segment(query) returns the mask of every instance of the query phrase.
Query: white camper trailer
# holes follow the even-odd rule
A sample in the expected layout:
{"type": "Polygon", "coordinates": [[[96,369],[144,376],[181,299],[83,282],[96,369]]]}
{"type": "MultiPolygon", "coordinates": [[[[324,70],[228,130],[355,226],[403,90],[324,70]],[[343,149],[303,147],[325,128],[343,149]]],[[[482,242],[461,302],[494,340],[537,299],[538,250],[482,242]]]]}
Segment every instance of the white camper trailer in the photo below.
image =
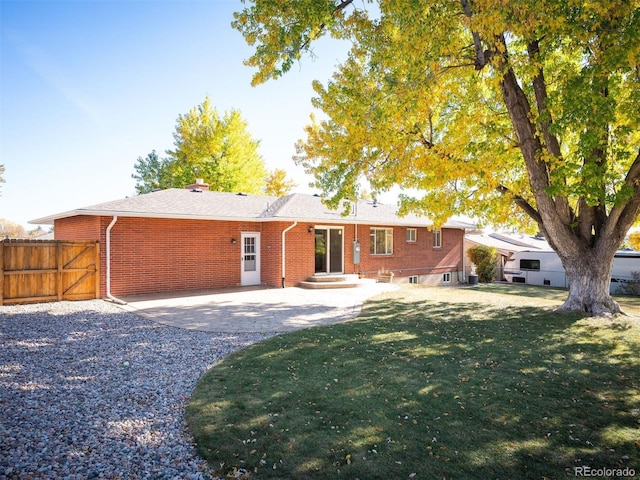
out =
{"type": "MultiPolygon", "coordinates": [[[[568,288],[568,283],[564,268],[557,254],[550,250],[527,250],[514,253],[505,264],[504,276],[509,283],[522,283],[534,285],[543,285],[568,288]]],[[[635,281],[633,272],[640,272],[640,252],[620,251],[615,254],[613,265],[610,288],[610,293],[623,293],[624,286],[635,281]]]]}

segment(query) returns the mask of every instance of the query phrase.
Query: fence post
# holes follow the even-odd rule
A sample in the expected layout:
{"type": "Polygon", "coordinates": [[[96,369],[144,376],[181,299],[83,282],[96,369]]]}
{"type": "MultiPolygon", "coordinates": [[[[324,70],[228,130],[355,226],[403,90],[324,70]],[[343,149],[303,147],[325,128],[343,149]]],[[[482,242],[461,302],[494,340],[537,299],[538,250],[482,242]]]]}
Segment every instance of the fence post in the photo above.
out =
{"type": "Polygon", "coordinates": [[[98,299],[100,298],[100,282],[101,278],[100,267],[100,242],[96,240],[95,247],[94,257],[95,267],[95,273],[94,271],[95,279],[95,298],[98,299]]]}
{"type": "Polygon", "coordinates": [[[4,305],[3,304],[4,286],[4,241],[0,240],[0,306],[4,305]]]}
{"type": "Polygon", "coordinates": [[[57,300],[61,302],[63,295],[63,283],[62,278],[63,274],[62,255],[62,243],[57,241],[56,246],[56,266],[57,270],[55,278],[56,278],[56,284],[57,300]]]}

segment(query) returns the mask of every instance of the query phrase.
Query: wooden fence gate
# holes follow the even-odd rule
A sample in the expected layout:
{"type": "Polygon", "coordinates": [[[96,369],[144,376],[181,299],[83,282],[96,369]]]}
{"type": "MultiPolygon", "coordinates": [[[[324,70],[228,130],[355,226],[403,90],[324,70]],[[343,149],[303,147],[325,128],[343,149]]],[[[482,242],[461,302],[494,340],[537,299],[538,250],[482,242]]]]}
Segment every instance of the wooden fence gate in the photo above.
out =
{"type": "Polygon", "coordinates": [[[0,242],[0,305],[68,300],[83,300],[99,298],[100,286],[100,256],[99,241],[60,241],[9,239],[0,242]]]}

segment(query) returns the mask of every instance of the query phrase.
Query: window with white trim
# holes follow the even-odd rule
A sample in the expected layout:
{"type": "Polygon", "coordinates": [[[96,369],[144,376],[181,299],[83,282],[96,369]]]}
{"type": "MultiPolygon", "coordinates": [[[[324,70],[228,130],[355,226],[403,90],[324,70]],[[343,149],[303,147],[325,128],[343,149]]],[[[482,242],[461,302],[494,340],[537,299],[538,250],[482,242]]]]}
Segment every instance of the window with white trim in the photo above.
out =
{"type": "Polygon", "coordinates": [[[416,275],[412,276],[409,276],[409,283],[412,284],[418,284],[418,276],[416,275]]]}
{"type": "Polygon", "coordinates": [[[389,255],[393,253],[393,228],[370,228],[370,255],[389,255]]]}
{"type": "Polygon", "coordinates": [[[451,282],[451,273],[449,272],[447,272],[443,274],[442,281],[445,284],[450,284],[451,282]]]}
{"type": "Polygon", "coordinates": [[[406,241],[409,243],[415,243],[417,240],[417,229],[415,228],[407,228],[406,233],[406,241]]]}
{"type": "Polygon", "coordinates": [[[440,229],[434,229],[433,232],[433,247],[436,248],[441,248],[442,246],[442,233],[440,229]]]}

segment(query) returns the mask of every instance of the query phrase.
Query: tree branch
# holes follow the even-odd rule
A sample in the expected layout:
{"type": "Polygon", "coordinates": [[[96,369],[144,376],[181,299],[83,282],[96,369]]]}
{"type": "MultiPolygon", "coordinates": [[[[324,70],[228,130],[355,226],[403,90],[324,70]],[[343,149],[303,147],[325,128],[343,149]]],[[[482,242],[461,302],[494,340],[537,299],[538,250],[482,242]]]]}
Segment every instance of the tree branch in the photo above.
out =
{"type": "Polygon", "coordinates": [[[618,225],[625,234],[634,223],[640,214],[640,149],[628,172],[625,181],[633,190],[632,198],[624,204],[612,209],[607,220],[607,227],[603,231],[603,235],[611,235],[613,226],[618,225]]]}
{"type": "MultiPolygon", "coordinates": [[[[542,132],[546,149],[551,155],[559,160],[562,159],[561,147],[557,137],[551,133],[550,128],[553,122],[551,114],[547,107],[547,100],[548,96],[543,68],[539,67],[536,74],[533,79],[533,86],[539,118],[539,125],[542,132]]],[[[576,215],[565,196],[555,197],[556,206],[556,210],[563,220],[565,224],[569,224],[576,215]]],[[[536,39],[529,42],[527,47],[530,60],[533,62],[539,61],[538,56],[540,52],[539,40],[536,39]]],[[[554,172],[551,167],[547,165],[548,174],[550,178],[554,172]]],[[[561,182],[566,185],[566,177],[562,176],[561,182]]]]}
{"type": "Polygon", "coordinates": [[[588,245],[592,246],[594,238],[593,239],[592,231],[596,216],[594,207],[588,206],[585,198],[581,196],[578,200],[577,210],[578,216],[577,226],[574,228],[579,235],[588,245]]]}
{"type": "Polygon", "coordinates": [[[631,166],[629,170],[625,179],[626,183],[633,187],[637,193],[640,189],[640,149],[638,154],[631,166]]]}
{"type": "MultiPolygon", "coordinates": [[[[608,162],[607,157],[609,130],[609,126],[600,124],[592,118],[587,120],[587,125],[592,125],[589,129],[597,134],[598,142],[592,147],[589,155],[584,157],[584,164],[591,172],[594,165],[598,176],[598,184],[599,194],[597,198],[597,203],[592,202],[590,218],[583,218],[582,214],[578,219],[580,226],[580,230],[584,232],[589,231],[589,237],[585,237],[586,241],[593,235],[596,242],[603,234],[606,227],[605,223],[608,217],[607,213],[606,186],[605,174],[608,162]]],[[[605,98],[610,94],[606,84],[597,92],[605,98]]]]}
{"type": "MultiPolygon", "coordinates": [[[[322,22],[318,27],[316,31],[316,34],[312,35],[310,34],[300,46],[298,51],[302,51],[307,49],[312,41],[319,36],[326,27],[326,23],[322,22]]],[[[353,3],[354,0],[344,0],[337,4],[331,13],[331,16],[334,16],[338,13],[343,10],[348,6],[353,3]]]]}
{"type": "MultiPolygon", "coordinates": [[[[533,83],[534,91],[538,112],[541,119],[540,124],[547,150],[557,158],[561,158],[561,150],[559,142],[556,136],[550,133],[550,127],[553,120],[547,106],[546,102],[548,97],[547,92],[543,69],[539,67],[533,79],[533,83]]],[[[528,55],[532,61],[537,61],[537,57],[540,49],[538,40],[534,40],[528,43],[528,55]]]]}
{"type": "Polygon", "coordinates": [[[535,221],[540,225],[542,224],[542,219],[538,211],[526,200],[522,197],[518,195],[513,194],[510,189],[503,185],[499,185],[497,188],[498,192],[504,195],[509,195],[513,200],[516,205],[520,208],[535,221]]]}
{"type": "MultiPolygon", "coordinates": [[[[491,57],[491,53],[490,50],[483,50],[482,45],[482,40],[478,32],[471,30],[475,52],[475,70],[481,70],[486,65],[487,65],[491,57]]],[[[470,19],[472,18],[473,14],[471,7],[468,0],[461,0],[461,4],[465,15],[470,19]]]]}
{"type": "Polygon", "coordinates": [[[525,93],[520,86],[513,70],[508,64],[506,52],[500,66],[502,73],[501,88],[504,101],[517,137],[519,146],[521,150],[529,176],[530,182],[534,192],[545,192],[550,183],[545,163],[538,158],[542,152],[542,145],[530,118],[531,107],[525,93]]]}
{"type": "Polygon", "coordinates": [[[628,225],[625,229],[625,233],[635,222],[640,214],[640,150],[631,167],[630,168],[625,181],[633,188],[634,194],[632,198],[625,206],[621,216],[621,220],[625,226],[628,225]]]}

